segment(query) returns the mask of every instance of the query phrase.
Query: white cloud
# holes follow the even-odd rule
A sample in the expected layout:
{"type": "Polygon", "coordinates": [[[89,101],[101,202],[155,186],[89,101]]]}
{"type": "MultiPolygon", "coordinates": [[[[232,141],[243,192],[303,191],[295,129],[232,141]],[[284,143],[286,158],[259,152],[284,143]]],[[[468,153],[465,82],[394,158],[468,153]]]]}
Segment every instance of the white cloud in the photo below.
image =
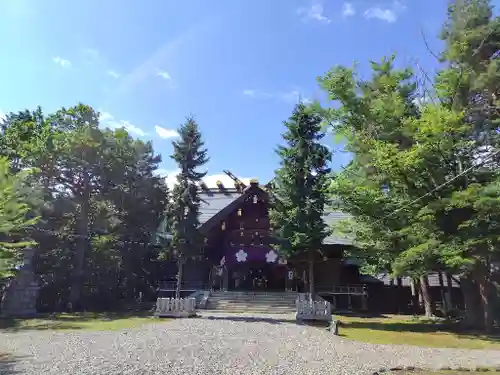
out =
{"type": "Polygon", "coordinates": [[[68,68],[71,66],[71,62],[69,60],[61,58],[60,56],[57,56],[53,58],[53,62],[57,64],[63,68],[68,68]]]}
{"type": "Polygon", "coordinates": [[[253,98],[271,98],[274,96],[271,93],[264,91],[252,89],[246,89],[241,93],[245,96],[247,96],[253,98]]]}
{"type": "Polygon", "coordinates": [[[367,9],[364,13],[364,16],[368,19],[377,19],[385,21],[389,23],[393,23],[397,20],[397,16],[395,12],[393,10],[389,9],[384,9],[377,7],[367,9]]]}
{"type": "Polygon", "coordinates": [[[284,92],[270,92],[252,89],[245,89],[242,93],[243,95],[251,98],[260,99],[275,99],[289,103],[297,103],[301,101],[306,104],[313,102],[311,99],[304,96],[299,90],[295,89],[290,91],[284,92]]]}
{"type": "Polygon", "coordinates": [[[256,95],[256,94],[255,90],[251,89],[247,89],[243,90],[242,94],[246,96],[255,97],[256,95]]]}
{"type": "Polygon", "coordinates": [[[289,102],[295,104],[301,102],[305,104],[308,104],[312,102],[311,98],[306,97],[298,90],[290,90],[292,91],[286,92],[281,94],[281,97],[284,101],[289,102]]]}
{"type": "Polygon", "coordinates": [[[85,57],[86,58],[88,63],[92,63],[96,62],[100,60],[100,55],[98,51],[98,50],[90,48],[86,48],[82,50],[82,53],[85,57]]]}
{"type": "Polygon", "coordinates": [[[370,19],[378,19],[389,23],[393,23],[397,21],[399,14],[406,9],[406,6],[398,0],[395,0],[390,7],[385,8],[377,7],[372,7],[367,9],[364,13],[365,18],[370,19]]]}
{"type": "Polygon", "coordinates": [[[312,4],[308,7],[303,7],[298,9],[297,12],[301,17],[301,19],[305,22],[309,21],[313,21],[323,23],[331,23],[331,20],[324,14],[324,10],[322,2],[318,0],[314,0],[312,4]]]}
{"type": "Polygon", "coordinates": [[[120,77],[120,74],[113,70],[108,70],[107,73],[107,75],[111,76],[112,78],[117,79],[120,77]]]}
{"type": "Polygon", "coordinates": [[[100,112],[100,122],[103,126],[108,127],[112,129],[124,128],[128,132],[133,135],[144,136],[147,134],[144,130],[126,120],[118,120],[114,118],[114,116],[107,112],[100,112]]]}
{"type": "MultiPolygon", "coordinates": [[[[212,175],[208,175],[203,178],[203,180],[208,187],[210,188],[217,187],[217,181],[221,181],[224,186],[229,187],[234,187],[234,180],[225,174],[216,174],[212,175]]],[[[246,177],[241,177],[237,176],[239,180],[246,184],[247,185],[249,185],[252,178],[246,177]]]]}
{"type": "Polygon", "coordinates": [[[159,66],[168,66],[175,63],[180,64],[185,51],[189,49],[196,49],[199,44],[200,38],[203,38],[221,22],[222,16],[220,13],[210,17],[206,17],[203,21],[194,24],[176,36],[171,40],[167,41],[162,45],[143,61],[122,77],[120,84],[115,91],[110,94],[109,100],[115,99],[115,97],[134,90],[135,87],[156,74],[159,66]]]}
{"type": "Polygon", "coordinates": [[[342,14],[344,17],[348,17],[353,16],[356,14],[356,10],[353,5],[352,3],[347,2],[343,4],[342,10],[342,14]]]}
{"type": "MultiPolygon", "coordinates": [[[[207,175],[203,178],[203,182],[210,188],[214,188],[217,187],[217,181],[221,181],[224,186],[229,188],[234,186],[234,181],[230,177],[222,173],[220,174],[207,175]]],[[[165,181],[167,185],[171,190],[176,183],[178,181],[176,180],[177,176],[180,171],[179,169],[171,170],[160,169],[155,172],[160,176],[165,177],[165,181]]],[[[250,183],[251,178],[245,177],[237,177],[248,186],[250,183]]]]}
{"type": "Polygon", "coordinates": [[[156,132],[160,137],[165,139],[170,138],[178,137],[179,135],[177,131],[176,130],[168,129],[156,125],[155,128],[156,132]]]}
{"type": "Polygon", "coordinates": [[[104,122],[111,121],[115,118],[108,112],[100,112],[100,114],[99,118],[101,122],[104,122]]]}
{"type": "Polygon", "coordinates": [[[158,70],[156,75],[168,81],[170,81],[172,80],[170,74],[166,71],[162,70],[158,70]]]}

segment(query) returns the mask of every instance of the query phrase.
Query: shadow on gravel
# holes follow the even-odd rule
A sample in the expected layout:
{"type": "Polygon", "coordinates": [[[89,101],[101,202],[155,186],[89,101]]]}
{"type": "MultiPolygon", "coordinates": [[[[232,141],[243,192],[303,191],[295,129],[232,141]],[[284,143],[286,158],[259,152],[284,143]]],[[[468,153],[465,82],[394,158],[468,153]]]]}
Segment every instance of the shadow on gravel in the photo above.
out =
{"type": "Polygon", "coordinates": [[[14,369],[14,366],[18,357],[13,356],[9,354],[1,353],[0,354],[0,375],[7,375],[20,374],[22,373],[14,369]]]}
{"type": "Polygon", "coordinates": [[[235,316],[231,316],[205,316],[201,319],[214,320],[220,320],[240,322],[244,322],[251,323],[260,322],[272,324],[292,323],[296,323],[296,319],[285,319],[265,317],[255,317],[235,316]]]}
{"type": "Polygon", "coordinates": [[[251,316],[253,317],[237,316],[228,316],[203,316],[202,319],[213,320],[220,320],[240,322],[253,323],[259,322],[260,323],[267,323],[276,325],[285,323],[286,324],[305,325],[324,329],[330,325],[326,322],[320,321],[305,321],[299,322],[295,319],[276,318],[268,317],[259,317],[251,316]]]}

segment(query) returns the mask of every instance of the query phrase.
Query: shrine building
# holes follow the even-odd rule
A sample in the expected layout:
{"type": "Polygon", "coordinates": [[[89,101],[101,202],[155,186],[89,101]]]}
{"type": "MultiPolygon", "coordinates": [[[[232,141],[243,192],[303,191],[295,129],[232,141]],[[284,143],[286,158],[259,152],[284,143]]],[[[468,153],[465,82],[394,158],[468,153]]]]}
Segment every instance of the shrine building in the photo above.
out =
{"type": "MultiPolygon", "coordinates": [[[[210,188],[205,185],[201,185],[200,232],[206,239],[199,259],[189,260],[184,267],[182,289],[187,293],[194,290],[261,291],[273,292],[288,291],[307,292],[307,260],[302,258],[281,259],[277,251],[273,249],[269,217],[269,201],[268,186],[262,186],[255,180],[246,185],[229,172],[223,171],[233,179],[234,186],[225,186],[218,180],[216,188],[210,188]]],[[[380,280],[368,275],[360,275],[358,263],[355,259],[344,259],[344,251],[353,245],[349,239],[332,234],[325,239],[321,248],[316,254],[314,273],[316,292],[328,299],[336,298],[338,303],[342,302],[347,308],[357,304],[359,308],[366,303],[367,284],[383,284],[380,280]]],[[[175,290],[177,266],[173,259],[164,266],[163,291],[175,290]]],[[[330,226],[337,221],[345,219],[349,216],[339,211],[326,211],[324,221],[330,226]]]]}

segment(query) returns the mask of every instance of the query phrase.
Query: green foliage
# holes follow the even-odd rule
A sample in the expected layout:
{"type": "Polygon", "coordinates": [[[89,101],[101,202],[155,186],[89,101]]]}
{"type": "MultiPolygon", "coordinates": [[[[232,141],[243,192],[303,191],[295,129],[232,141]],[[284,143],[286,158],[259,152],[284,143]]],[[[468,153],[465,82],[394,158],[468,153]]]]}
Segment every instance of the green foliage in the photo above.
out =
{"type": "Polygon", "coordinates": [[[27,229],[36,224],[39,218],[34,215],[34,201],[36,194],[35,188],[31,187],[27,184],[31,171],[27,170],[15,173],[10,172],[10,162],[4,157],[0,157],[0,280],[13,274],[15,267],[21,259],[22,249],[35,245],[35,242],[31,240],[26,232],[27,229]]]}
{"type": "Polygon", "coordinates": [[[289,256],[319,250],[324,239],[329,233],[323,220],[324,208],[328,201],[327,196],[327,184],[330,171],[327,165],[331,157],[329,149],[320,143],[325,134],[321,130],[321,118],[302,104],[298,104],[295,108],[291,117],[284,123],[287,130],[283,135],[286,145],[278,148],[277,152],[281,159],[280,167],[276,172],[272,194],[272,208],[270,212],[270,219],[276,235],[280,242],[279,250],[285,255],[289,256]]]}
{"type": "Polygon", "coordinates": [[[41,291],[40,308],[52,310],[64,308],[69,300],[81,308],[92,309],[118,308],[120,301],[130,301],[137,298],[140,291],[146,296],[153,295],[158,279],[155,261],[158,256],[157,251],[150,243],[151,236],[158,225],[168,194],[164,181],[155,173],[162,158],[153,152],[152,145],[130,137],[124,129],[100,130],[97,113],[91,107],[81,104],[71,108],[63,108],[46,118],[40,110],[10,114],[2,125],[1,144],[9,147],[2,148],[14,169],[31,168],[30,181],[41,186],[44,202],[41,208],[41,218],[31,235],[37,243],[36,270],[44,286],[41,291]]]}
{"type": "Polygon", "coordinates": [[[372,76],[369,80],[360,80],[353,69],[336,67],[318,80],[335,105],[327,110],[334,133],[347,134],[346,148],[355,156],[349,166],[337,176],[332,184],[332,192],[344,210],[352,214],[352,219],[335,229],[353,236],[358,249],[357,253],[373,272],[391,272],[395,275],[421,276],[432,270],[443,270],[473,274],[476,282],[482,288],[486,325],[490,325],[487,286],[492,263],[500,260],[498,245],[500,234],[497,215],[500,196],[498,168],[499,133],[498,93],[500,73],[497,56],[500,45],[500,19],[492,16],[490,3],[485,0],[458,0],[451,4],[442,36],[446,46],[442,56],[443,69],[435,77],[435,91],[440,100],[439,104],[421,103],[418,107],[414,104],[419,95],[413,74],[409,69],[397,70],[393,67],[394,57],[371,64],[372,76]]]}
{"type": "Polygon", "coordinates": [[[198,231],[200,199],[198,185],[207,172],[199,172],[198,169],[208,162],[207,151],[204,147],[204,143],[197,122],[192,118],[188,118],[184,124],[177,130],[181,139],[173,142],[174,151],[171,157],[177,164],[180,171],[177,177],[177,181],[172,193],[172,203],[168,209],[169,225],[173,237],[172,242],[172,249],[179,258],[184,259],[198,255],[201,248],[201,237],[198,231]]]}

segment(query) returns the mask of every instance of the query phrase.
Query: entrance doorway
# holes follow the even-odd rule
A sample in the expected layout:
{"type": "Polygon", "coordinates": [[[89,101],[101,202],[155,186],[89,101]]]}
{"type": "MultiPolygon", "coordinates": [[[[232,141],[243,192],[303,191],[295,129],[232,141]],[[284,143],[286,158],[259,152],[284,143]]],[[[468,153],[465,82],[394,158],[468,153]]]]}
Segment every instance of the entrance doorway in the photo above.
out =
{"type": "Polygon", "coordinates": [[[287,269],[285,265],[271,264],[264,262],[246,262],[235,265],[229,272],[229,288],[235,290],[260,291],[285,291],[286,285],[286,281],[287,269]]]}

